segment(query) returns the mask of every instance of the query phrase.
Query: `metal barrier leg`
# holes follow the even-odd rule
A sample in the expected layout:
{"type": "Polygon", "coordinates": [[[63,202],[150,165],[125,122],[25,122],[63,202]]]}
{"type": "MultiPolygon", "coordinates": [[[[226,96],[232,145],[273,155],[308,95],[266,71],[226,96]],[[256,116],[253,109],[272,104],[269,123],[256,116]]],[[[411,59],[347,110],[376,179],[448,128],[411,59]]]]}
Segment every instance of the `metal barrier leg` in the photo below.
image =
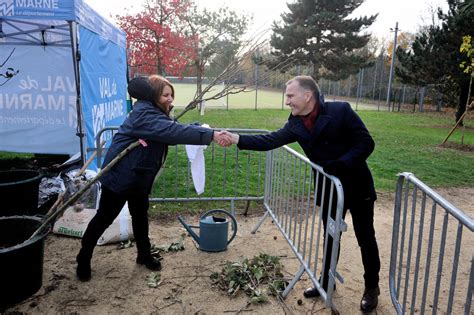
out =
{"type": "Polygon", "coordinates": [[[265,219],[269,214],[269,213],[267,210],[263,216],[262,216],[260,220],[251,232],[251,234],[255,234],[256,232],[263,223],[265,219]]]}
{"type": "Polygon", "coordinates": [[[236,216],[235,211],[235,200],[232,199],[230,202],[230,212],[234,217],[236,216]]]}
{"type": "Polygon", "coordinates": [[[474,287],[474,255],[471,260],[470,280],[469,283],[470,283],[468,288],[467,293],[465,308],[465,314],[467,314],[470,312],[472,299],[473,295],[474,287]]]}
{"type": "Polygon", "coordinates": [[[292,290],[294,286],[299,280],[305,271],[305,270],[304,266],[301,266],[299,270],[289,284],[281,295],[284,298],[286,298],[290,291],[291,290],[292,290]]]}

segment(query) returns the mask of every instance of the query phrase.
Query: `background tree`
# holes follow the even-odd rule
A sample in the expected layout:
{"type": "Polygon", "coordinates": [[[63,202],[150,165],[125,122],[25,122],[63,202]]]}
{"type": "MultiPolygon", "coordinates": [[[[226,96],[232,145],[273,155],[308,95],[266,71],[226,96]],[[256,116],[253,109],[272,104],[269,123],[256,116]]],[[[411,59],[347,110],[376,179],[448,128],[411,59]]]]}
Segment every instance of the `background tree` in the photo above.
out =
{"type": "MultiPolygon", "coordinates": [[[[407,51],[411,46],[415,38],[415,35],[405,32],[399,32],[397,36],[397,48],[399,48],[405,51],[407,51]]],[[[386,58],[386,65],[389,66],[391,62],[393,49],[394,42],[390,40],[387,44],[386,58]]],[[[397,53],[396,56],[397,58],[397,53]]]]}
{"type": "Polygon", "coordinates": [[[400,61],[396,74],[407,83],[422,85],[423,84],[436,84],[445,95],[454,94],[458,98],[457,103],[456,121],[458,121],[465,110],[470,84],[469,77],[466,73],[459,71],[459,65],[463,59],[462,53],[459,50],[459,45],[462,41],[462,37],[466,35],[474,35],[474,10],[472,10],[472,5],[455,0],[447,0],[448,4],[448,10],[446,13],[438,8],[438,16],[441,22],[441,26],[434,25],[417,34],[410,50],[405,51],[399,47],[397,54],[400,61]]]}
{"type": "Polygon", "coordinates": [[[474,11],[474,1],[467,0],[462,3],[460,3],[460,9],[462,13],[472,14],[474,11]]]}
{"type": "Polygon", "coordinates": [[[373,23],[378,15],[353,18],[348,17],[354,10],[362,4],[364,0],[298,0],[293,3],[288,3],[289,12],[281,15],[284,24],[275,22],[272,27],[273,31],[271,39],[271,44],[274,49],[273,53],[275,57],[273,64],[282,63],[285,59],[294,58],[296,64],[308,65],[312,67],[312,75],[315,79],[326,78],[333,80],[345,79],[350,75],[355,73],[361,68],[366,67],[369,57],[365,52],[360,50],[369,42],[370,34],[360,35],[360,32],[373,23]]]}
{"type": "Polygon", "coordinates": [[[208,66],[205,69],[205,75],[208,76],[214,77],[221,73],[232,60],[234,60],[236,52],[237,52],[239,47],[239,43],[235,43],[226,41],[227,42],[222,43],[222,53],[217,54],[208,62],[208,66]]]}
{"type": "MultiPolygon", "coordinates": [[[[395,73],[402,83],[417,86],[426,86],[430,84],[440,84],[440,80],[443,74],[439,66],[434,62],[434,58],[436,58],[437,52],[436,44],[434,40],[435,34],[439,30],[434,26],[427,28],[420,33],[416,35],[411,47],[401,46],[397,46],[396,55],[399,62],[397,64],[395,68],[395,73]]],[[[442,62],[440,59],[438,62],[442,62]]]]}
{"type": "Polygon", "coordinates": [[[131,15],[127,14],[123,16],[116,16],[119,26],[127,33],[128,62],[133,71],[150,74],[173,75],[181,75],[190,59],[194,59],[193,38],[189,38],[179,31],[179,26],[190,7],[191,3],[187,0],[161,0],[155,1],[147,0],[139,13],[131,15]]]}
{"type": "MultiPolygon", "coordinates": [[[[450,136],[454,131],[462,122],[468,110],[474,108],[474,101],[470,104],[469,104],[471,97],[472,88],[472,84],[474,76],[474,47],[472,44],[472,37],[469,35],[463,37],[463,42],[460,47],[460,52],[465,55],[466,59],[459,65],[462,71],[470,76],[470,80],[467,101],[464,112],[458,120],[455,126],[451,130],[447,136],[442,143],[443,144],[448,140],[450,136]]],[[[465,143],[464,142],[464,134],[465,128],[462,129],[461,144],[465,143]]]]}
{"type": "Polygon", "coordinates": [[[187,12],[186,21],[187,27],[184,33],[189,38],[193,38],[192,45],[193,52],[192,65],[194,66],[197,79],[197,94],[201,93],[202,89],[202,80],[206,67],[213,63],[214,68],[220,68],[219,73],[223,71],[227,65],[231,62],[242,43],[242,37],[246,31],[249,18],[243,15],[239,15],[235,12],[224,7],[216,11],[210,11],[206,9],[199,11],[196,6],[194,6],[187,12]]]}

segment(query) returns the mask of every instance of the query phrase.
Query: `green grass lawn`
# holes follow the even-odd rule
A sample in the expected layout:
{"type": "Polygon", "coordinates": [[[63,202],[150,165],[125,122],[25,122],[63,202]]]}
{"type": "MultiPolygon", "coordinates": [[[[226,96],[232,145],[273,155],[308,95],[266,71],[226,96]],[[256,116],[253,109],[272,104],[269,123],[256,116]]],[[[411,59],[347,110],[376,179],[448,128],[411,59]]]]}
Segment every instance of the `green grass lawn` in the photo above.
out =
{"type": "MultiPolygon", "coordinates": [[[[374,138],[376,147],[368,162],[374,176],[377,191],[394,194],[398,172],[411,172],[430,187],[474,187],[474,122],[472,114],[465,119],[464,143],[470,150],[456,150],[450,147],[461,144],[461,129],[457,130],[449,140],[450,146],[441,148],[440,144],[452,128],[454,118],[452,114],[434,113],[397,113],[387,112],[383,106],[380,111],[373,110],[376,106],[359,102],[357,107],[359,114],[374,138]]],[[[251,91],[234,95],[207,103],[204,117],[195,110],[190,111],[179,120],[183,123],[200,121],[208,124],[212,127],[277,130],[283,126],[290,114],[286,105],[282,111],[283,91],[273,90],[259,90],[257,94],[258,110],[254,111],[256,92],[251,91]]],[[[263,191],[263,179],[258,171],[264,163],[264,154],[246,151],[239,151],[234,147],[224,150],[210,147],[205,151],[206,161],[206,189],[202,196],[209,197],[232,196],[261,196],[263,191]]],[[[190,177],[187,160],[182,146],[178,146],[179,152],[175,155],[176,147],[171,147],[164,172],[157,180],[153,190],[153,196],[164,197],[196,196],[190,177]]],[[[195,96],[195,84],[174,84],[176,91],[176,115],[195,96]]],[[[39,159],[34,154],[0,152],[0,165],[11,165],[12,161],[21,165],[24,160],[39,159]]],[[[161,208],[166,212],[177,212],[182,210],[182,203],[167,203],[154,207],[161,208]]],[[[296,143],[289,146],[302,153],[301,149],[296,143]]],[[[351,104],[355,110],[356,106],[354,99],[351,104]]],[[[228,207],[227,203],[222,202],[223,208],[228,207]]],[[[219,206],[219,202],[212,205],[219,206]]]]}
{"type": "MultiPolygon", "coordinates": [[[[405,171],[414,173],[417,177],[431,187],[447,187],[474,186],[474,155],[472,151],[462,151],[439,146],[452,127],[453,115],[434,113],[394,113],[382,111],[359,111],[358,113],[366,124],[376,143],[375,152],[369,157],[369,166],[373,173],[377,190],[393,192],[395,188],[397,173],[405,171]]],[[[289,110],[269,109],[235,109],[225,110],[211,109],[206,111],[205,116],[201,116],[195,111],[189,112],[181,118],[181,123],[197,121],[208,124],[213,127],[238,128],[249,128],[275,130],[283,126],[289,115],[289,110]]],[[[464,143],[472,148],[474,144],[474,121],[468,118],[465,122],[465,127],[464,143]]],[[[21,154],[0,152],[0,161],[16,157],[31,158],[32,154],[21,154]]],[[[449,143],[460,143],[461,132],[459,128],[450,139],[449,143]]],[[[186,170],[186,160],[179,162],[178,169],[186,170]]],[[[291,147],[301,152],[298,144],[292,144],[291,147]]],[[[246,155],[242,152],[238,159],[247,159],[246,155]]],[[[237,177],[228,174],[229,181],[237,177]]],[[[254,190],[260,185],[256,184],[250,190],[254,190]]],[[[229,164],[230,169],[234,170],[234,164],[229,164]]],[[[249,162],[238,162],[243,165],[249,162]]],[[[175,163],[169,160],[168,164],[175,163]]],[[[233,163],[229,157],[229,163],[233,163]]],[[[193,189],[189,186],[185,189],[193,189]]]]}
{"type": "MultiPolygon", "coordinates": [[[[431,187],[441,187],[474,186],[474,153],[467,151],[460,151],[439,146],[452,127],[453,117],[445,114],[431,113],[398,113],[371,111],[358,111],[359,114],[374,138],[376,145],[375,151],[370,157],[368,161],[374,176],[377,190],[394,192],[398,172],[413,172],[417,177],[431,187]]],[[[250,128],[275,130],[283,126],[289,115],[288,111],[264,109],[256,111],[249,109],[242,109],[238,110],[209,110],[201,117],[195,110],[182,117],[181,122],[197,121],[208,124],[213,127],[240,128],[250,128]]],[[[466,120],[464,144],[474,147],[474,121],[466,120]]],[[[461,133],[458,129],[448,142],[460,143],[461,133]]],[[[290,147],[302,152],[298,144],[294,144],[290,147]]]]}

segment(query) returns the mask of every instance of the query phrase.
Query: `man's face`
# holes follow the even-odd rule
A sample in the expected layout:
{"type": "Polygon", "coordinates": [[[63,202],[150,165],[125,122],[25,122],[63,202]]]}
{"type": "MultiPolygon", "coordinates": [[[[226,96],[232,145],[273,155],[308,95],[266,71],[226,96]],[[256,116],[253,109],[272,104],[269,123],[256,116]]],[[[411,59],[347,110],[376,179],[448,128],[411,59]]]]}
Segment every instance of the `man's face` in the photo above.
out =
{"type": "Polygon", "coordinates": [[[301,88],[297,81],[293,81],[287,85],[285,93],[286,97],[286,105],[290,107],[293,116],[303,116],[309,114],[312,110],[314,105],[310,102],[312,98],[312,94],[311,91],[301,88]]]}

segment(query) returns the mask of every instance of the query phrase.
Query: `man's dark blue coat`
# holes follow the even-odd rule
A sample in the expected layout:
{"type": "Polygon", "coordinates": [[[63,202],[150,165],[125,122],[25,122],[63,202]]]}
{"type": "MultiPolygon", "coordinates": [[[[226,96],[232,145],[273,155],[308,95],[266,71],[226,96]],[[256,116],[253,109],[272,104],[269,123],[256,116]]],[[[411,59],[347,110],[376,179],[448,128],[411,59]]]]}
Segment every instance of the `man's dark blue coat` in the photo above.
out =
{"type": "Polygon", "coordinates": [[[298,142],[309,159],[316,164],[322,164],[332,161],[338,160],[344,169],[337,176],[341,181],[344,191],[345,208],[350,208],[353,202],[368,200],[376,200],[376,194],[371,173],[367,165],[366,160],[373,151],[375,144],[366,127],[359,117],[346,102],[326,102],[321,106],[319,115],[311,131],[305,128],[301,119],[297,116],[290,115],[288,121],[283,128],[265,135],[241,135],[238,144],[239,149],[266,151],[294,142],[298,142]]]}

